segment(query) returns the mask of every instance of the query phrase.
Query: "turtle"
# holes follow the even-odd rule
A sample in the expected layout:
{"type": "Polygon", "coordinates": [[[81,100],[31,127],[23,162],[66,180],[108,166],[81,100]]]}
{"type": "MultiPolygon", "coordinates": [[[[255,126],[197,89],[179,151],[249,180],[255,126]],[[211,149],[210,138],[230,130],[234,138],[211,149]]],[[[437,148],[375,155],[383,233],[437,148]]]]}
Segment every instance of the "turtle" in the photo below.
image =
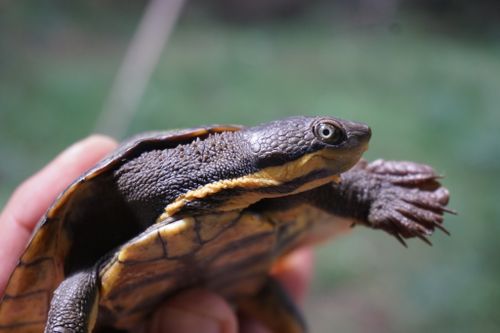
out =
{"type": "Polygon", "coordinates": [[[62,192],[40,220],[8,283],[0,304],[0,332],[82,332],[131,331],[146,319],[160,303],[183,290],[193,287],[203,287],[222,295],[237,309],[254,316],[275,332],[303,333],[307,331],[302,315],[283,289],[269,274],[271,268],[285,255],[302,245],[314,244],[330,237],[346,226],[362,225],[387,232],[405,245],[405,239],[416,237],[428,243],[428,237],[437,229],[448,231],[442,226],[450,194],[432,167],[414,162],[377,160],[370,163],[361,158],[371,138],[371,129],[366,124],[327,116],[297,116],[253,126],[217,125],[186,129],[144,133],[129,139],[115,151],[77,179],[62,192]]]}

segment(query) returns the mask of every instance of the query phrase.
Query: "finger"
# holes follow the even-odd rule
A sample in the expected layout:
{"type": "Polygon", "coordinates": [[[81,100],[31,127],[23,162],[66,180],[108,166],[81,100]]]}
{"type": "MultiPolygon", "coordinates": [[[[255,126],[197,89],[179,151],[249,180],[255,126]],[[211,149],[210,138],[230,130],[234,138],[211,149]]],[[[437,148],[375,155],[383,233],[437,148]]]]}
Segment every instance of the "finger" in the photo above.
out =
{"type": "Polygon", "coordinates": [[[48,165],[24,182],[17,188],[0,215],[0,263],[0,294],[2,294],[8,278],[23,250],[36,224],[59,193],[75,178],[93,165],[112,149],[116,147],[116,143],[109,138],[95,135],[76,143],[61,153],[48,165]]]}
{"type": "MultiPolygon", "coordinates": [[[[295,303],[299,304],[303,302],[312,278],[313,264],[314,260],[313,251],[309,248],[303,248],[293,252],[279,260],[274,266],[270,274],[279,281],[295,303]]],[[[239,317],[241,333],[271,333],[269,329],[256,320],[243,313],[239,317]]]]}
{"type": "Polygon", "coordinates": [[[244,314],[240,314],[239,317],[239,333],[272,333],[269,328],[268,329],[265,325],[260,322],[244,314]]]}
{"type": "Polygon", "coordinates": [[[271,274],[278,279],[285,289],[295,302],[299,304],[303,302],[312,278],[313,264],[314,260],[313,251],[309,248],[304,248],[297,250],[286,256],[276,263],[273,268],[271,274]]]}
{"type": "Polygon", "coordinates": [[[114,141],[106,137],[100,136],[92,136],[74,144],[61,153],[49,164],[18,187],[7,204],[2,215],[8,214],[12,215],[21,226],[31,231],[35,224],[55,198],[69,183],[84,171],[90,168],[108,152],[113,149],[116,145],[114,141]]]}
{"type": "Polygon", "coordinates": [[[149,323],[146,332],[151,333],[161,333],[165,332],[188,333],[198,332],[211,333],[237,333],[237,320],[233,310],[227,302],[219,296],[206,290],[198,289],[193,289],[182,293],[168,300],[155,314],[149,323]]]}

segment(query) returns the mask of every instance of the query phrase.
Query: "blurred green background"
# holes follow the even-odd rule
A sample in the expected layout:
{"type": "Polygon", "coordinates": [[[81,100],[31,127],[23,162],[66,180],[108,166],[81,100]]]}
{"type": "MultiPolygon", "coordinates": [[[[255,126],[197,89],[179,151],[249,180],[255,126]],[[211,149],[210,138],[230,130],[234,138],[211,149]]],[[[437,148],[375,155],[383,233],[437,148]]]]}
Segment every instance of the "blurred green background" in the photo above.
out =
{"type": "MultiPolygon", "coordinates": [[[[385,234],[361,228],[320,248],[316,275],[310,295],[304,307],[312,332],[500,332],[500,117],[500,18],[495,1],[422,1],[418,7],[403,1],[310,2],[293,1],[296,7],[271,11],[242,8],[230,0],[191,4],[184,12],[127,130],[128,134],[151,129],[184,127],[209,123],[240,123],[249,125],[290,115],[334,115],[370,123],[374,134],[366,158],[405,159],[428,163],[445,176],[444,182],[452,194],[451,207],[459,211],[459,216],[447,216],[446,226],[452,233],[451,238],[438,233],[432,237],[433,248],[418,241],[410,241],[407,250],[385,234]]],[[[96,1],[82,2],[46,1],[26,2],[0,1],[0,204],[4,204],[16,185],[47,163],[62,149],[93,131],[125,51],[141,15],[145,2],[96,1]]]]}

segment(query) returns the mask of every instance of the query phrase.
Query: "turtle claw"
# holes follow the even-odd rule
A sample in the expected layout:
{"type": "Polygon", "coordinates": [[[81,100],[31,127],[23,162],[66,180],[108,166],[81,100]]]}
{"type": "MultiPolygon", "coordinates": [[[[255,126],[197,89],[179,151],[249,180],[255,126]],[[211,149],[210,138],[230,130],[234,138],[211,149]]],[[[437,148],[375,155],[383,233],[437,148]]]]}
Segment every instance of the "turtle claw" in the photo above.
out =
{"type": "Polygon", "coordinates": [[[419,238],[421,240],[428,245],[432,247],[433,245],[431,241],[425,236],[417,233],[416,235],[415,233],[415,237],[419,238]]]}
{"type": "Polygon", "coordinates": [[[453,215],[458,215],[458,212],[454,210],[443,207],[442,206],[441,210],[446,213],[453,215]]]}
{"type": "Polygon", "coordinates": [[[438,223],[434,223],[434,227],[440,230],[447,235],[450,236],[451,234],[445,227],[438,223]]]}
{"type": "Polygon", "coordinates": [[[400,244],[406,248],[408,248],[408,246],[404,239],[403,238],[399,233],[395,232],[394,233],[390,232],[388,233],[391,234],[400,244]]]}
{"type": "Polygon", "coordinates": [[[440,178],[430,166],[407,161],[389,161],[377,160],[365,166],[365,170],[370,178],[374,179],[377,184],[373,198],[370,206],[367,224],[376,229],[381,229],[389,233],[405,246],[404,239],[416,237],[432,247],[432,244],[427,237],[431,235],[436,228],[448,235],[450,234],[446,228],[442,226],[444,213],[456,214],[456,212],[445,207],[449,200],[449,191],[439,183],[440,178]]]}

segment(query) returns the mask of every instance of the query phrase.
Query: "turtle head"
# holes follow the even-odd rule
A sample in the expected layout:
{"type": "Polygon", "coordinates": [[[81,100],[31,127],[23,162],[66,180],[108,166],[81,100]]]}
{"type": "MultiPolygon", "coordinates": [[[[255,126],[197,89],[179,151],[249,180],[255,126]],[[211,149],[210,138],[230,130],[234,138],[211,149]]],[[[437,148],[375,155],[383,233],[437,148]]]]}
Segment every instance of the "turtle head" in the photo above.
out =
{"type": "Polygon", "coordinates": [[[256,165],[259,170],[274,170],[268,174],[283,183],[306,177],[313,179],[318,177],[335,179],[341,173],[348,170],[356,163],[367,148],[371,133],[370,129],[366,124],[330,117],[293,117],[250,128],[243,133],[246,138],[256,165]]]}

